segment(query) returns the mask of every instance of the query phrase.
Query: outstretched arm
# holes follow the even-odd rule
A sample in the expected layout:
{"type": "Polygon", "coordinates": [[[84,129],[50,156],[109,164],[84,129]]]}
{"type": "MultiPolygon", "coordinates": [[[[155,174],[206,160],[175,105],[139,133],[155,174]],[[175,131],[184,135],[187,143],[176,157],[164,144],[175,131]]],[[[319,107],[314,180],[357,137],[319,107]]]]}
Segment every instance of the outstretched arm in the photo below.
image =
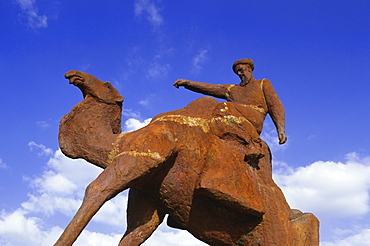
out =
{"type": "Polygon", "coordinates": [[[197,82],[183,79],[179,79],[175,81],[174,85],[177,89],[181,86],[192,91],[203,94],[212,96],[223,99],[227,99],[227,87],[224,85],[216,85],[207,83],[197,82]]]}
{"type": "Polygon", "coordinates": [[[266,79],[265,79],[263,83],[263,89],[266,101],[268,108],[268,112],[270,115],[275,125],[278,134],[279,140],[279,144],[283,144],[287,141],[287,137],[285,133],[285,113],[284,108],[270,81],[266,79]]]}

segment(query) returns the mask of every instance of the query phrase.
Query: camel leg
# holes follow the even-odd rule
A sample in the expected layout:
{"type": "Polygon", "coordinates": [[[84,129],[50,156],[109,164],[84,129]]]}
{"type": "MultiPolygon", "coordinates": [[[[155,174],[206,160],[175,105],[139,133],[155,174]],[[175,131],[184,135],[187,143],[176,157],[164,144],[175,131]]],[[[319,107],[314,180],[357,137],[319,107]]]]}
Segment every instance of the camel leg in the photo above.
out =
{"type": "Polygon", "coordinates": [[[118,176],[111,172],[113,165],[106,168],[86,189],[84,198],[81,206],[71,221],[58,240],[55,244],[55,246],[68,246],[72,245],[85,227],[92,218],[102,206],[105,202],[112,198],[124,189],[126,183],[123,179],[122,183],[115,182],[111,184],[109,175],[118,176]]]}
{"type": "Polygon", "coordinates": [[[132,151],[127,149],[108,166],[87,188],[83,202],[80,208],[72,220],[54,246],[68,246],[73,244],[84,228],[105,202],[117,195],[117,194],[133,185],[137,179],[143,176],[152,170],[156,168],[168,158],[173,153],[174,143],[166,134],[153,134],[146,137],[149,149],[151,147],[149,143],[155,144],[156,142],[160,141],[162,149],[155,155],[143,156],[137,155],[137,151],[132,151]]]}
{"type": "Polygon", "coordinates": [[[155,230],[163,220],[165,214],[157,209],[155,205],[151,200],[147,198],[145,194],[131,187],[129,194],[128,206],[127,213],[127,228],[126,232],[118,245],[123,246],[134,246],[139,245],[145,241],[155,230]]]}
{"type": "MultiPolygon", "coordinates": [[[[148,164],[154,164],[154,166],[158,166],[159,164],[152,161],[144,161],[146,164],[137,161],[133,163],[142,167],[135,172],[129,171],[135,168],[128,163],[119,163],[115,162],[110,165],[87,187],[82,205],[77,212],[72,220],[54,246],[68,246],[72,245],[85,227],[105,202],[112,198],[125,189],[129,188],[129,185],[142,175],[144,175],[150,168],[148,164]]],[[[148,157],[144,158],[148,160],[148,157]]]]}
{"type": "Polygon", "coordinates": [[[318,245],[319,245],[319,221],[316,217],[316,216],[310,213],[303,213],[296,209],[292,209],[293,215],[291,219],[293,227],[297,232],[299,241],[299,245],[305,246],[318,245]]]}

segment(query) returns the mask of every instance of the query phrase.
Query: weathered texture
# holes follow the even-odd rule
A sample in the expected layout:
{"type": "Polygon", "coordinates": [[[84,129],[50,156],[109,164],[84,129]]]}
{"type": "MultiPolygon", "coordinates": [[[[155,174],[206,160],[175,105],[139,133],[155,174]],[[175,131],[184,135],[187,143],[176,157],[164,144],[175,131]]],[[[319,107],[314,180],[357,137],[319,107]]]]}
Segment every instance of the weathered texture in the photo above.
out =
{"type": "Polygon", "coordinates": [[[118,134],[122,98],[111,85],[83,72],[71,71],[65,75],[71,82],[82,90],[85,99],[77,105],[61,121],[59,140],[63,153],[73,158],[83,158],[105,169],[98,178],[88,186],[82,206],[55,245],[71,245],[101,206],[107,201],[125,189],[130,188],[128,210],[128,228],[119,245],[138,245],[145,241],[163,220],[165,213],[170,215],[167,223],[171,226],[187,230],[199,239],[211,245],[256,245],[269,246],[273,245],[310,246],[318,245],[318,221],[315,216],[290,209],[281,191],[272,180],[270,151],[253,126],[241,112],[253,109],[230,102],[220,103],[214,99],[206,97],[194,101],[184,108],[156,116],[148,126],[133,132],[125,134],[118,134]]]}
{"type": "Polygon", "coordinates": [[[107,157],[111,150],[111,144],[115,139],[117,134],[121,133],[121,116],[123,97],[119,95],[118,91],[108,82],[103,82],[88,74],[73,70],[65,74],[66,79],[70,79],[70,83],[80,88],[83,94],[84,100],[75,106],[70,113],[66,115],[61,119],[59,133],[59,145],[64,154],[71,158],[82,158],[100,167],[105,168],[107,157]]]}

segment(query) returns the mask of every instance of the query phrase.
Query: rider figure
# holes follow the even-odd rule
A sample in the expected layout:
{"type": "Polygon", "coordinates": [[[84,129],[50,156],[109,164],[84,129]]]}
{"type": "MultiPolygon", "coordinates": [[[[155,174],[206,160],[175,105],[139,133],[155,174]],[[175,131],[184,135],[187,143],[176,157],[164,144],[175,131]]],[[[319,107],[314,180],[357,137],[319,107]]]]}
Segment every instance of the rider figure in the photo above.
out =
{"type": "Polygon", "coordinates": [[[259,80],[255,80],[252,72],[254,69],[254,62],[250,59],[242,59],[235,62],[232,67],[233,71],[238,75],[241,80],[239,85],[228,84],[218,85],[198,82],[182,79],[175,80],[174,86],[178,88],[182,86],[192,91],[212,96],[229,101],[241,106],[242,111],[247,112],[245,116],[252,124],[260,135],[262,129],[264,120],[267,114],[271,116],[277,131],[279,140],[279,144],[284,144],[287,139],[285,132],[285,114],[283,106],[270,81],[266,79],[259,80]]]}

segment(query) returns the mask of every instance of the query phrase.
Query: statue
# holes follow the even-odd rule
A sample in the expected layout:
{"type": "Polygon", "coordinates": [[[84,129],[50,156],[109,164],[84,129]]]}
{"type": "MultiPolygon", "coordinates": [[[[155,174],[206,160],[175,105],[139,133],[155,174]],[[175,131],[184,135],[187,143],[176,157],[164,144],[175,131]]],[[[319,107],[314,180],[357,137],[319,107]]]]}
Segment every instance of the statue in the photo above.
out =
{"type": "MultiPolygon", "coordinates": [[[[173,227],[187,230],[198,239],[210,245],[318,245],[318,220],[314,215],[290,209],[281,191],[272,180],[271,157],[268,147],[259,137],[264,117],[262,110],[238,104],[238,90],[234,93],[233,88],[228,87],[227,98],[228,102],[221,103],[211,97],[204,97],[192,102],[184,108],[155,116],[147,127],[128,133],[120,133],[122,103],[123,99],[109,82],[103,82],[86,73],[73,70],[66,73],[65,77],[82,91],[84,100],[75,106],[70,113],[63,117],[60,124],[59,141],[62,152],[72,158],[82,158],[105,169],[87,188],[82,205],[55,245],[72,245],[87,224],[104,203],[126,189],[130,188],[127,215],[127,229],[119,245],[139,245],[147,239],[163,220],[165,215],[169,214],[167,224],[173,227]],[[253,118],[256,113],[252,109],[261,113],[258,119],[253,118]]],[[[184,86],[209,95],[216,95],[210,90],[194,86],[194,82],[178,80],[174,86],[184,86]]],[[[275,122],[281,144],[286,140],[283,119],[275,116],[275,122]]],[[[271,114],[268,98],[263,109],[271,114]]],[[[240,78],[248,75],[240,73],[240,78]]]]}

